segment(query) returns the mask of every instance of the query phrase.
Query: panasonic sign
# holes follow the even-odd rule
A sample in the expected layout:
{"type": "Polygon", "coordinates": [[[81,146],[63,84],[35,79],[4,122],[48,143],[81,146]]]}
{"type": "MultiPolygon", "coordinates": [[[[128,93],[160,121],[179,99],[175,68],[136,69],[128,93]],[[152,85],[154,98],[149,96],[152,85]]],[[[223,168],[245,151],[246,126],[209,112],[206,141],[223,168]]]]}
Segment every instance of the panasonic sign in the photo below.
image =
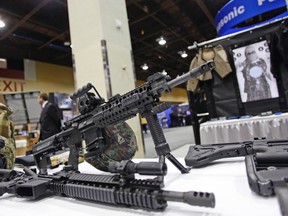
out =
{"type": "MultiPolygon", "coordinates": [[[[239,0],[230,0],[217,14],[215,20],[215,25],[219,36],[221,36],[232,33],[252,27],[253,26],[249,26],[238,28],[237,29],[237,25],[241,23],[258,15],[277,9],[283,7],[287,7],[286,0],[251,0],[247,1],[239,0]]],[[[273,18],[274,19],[283,17],[288,16],[288,12],[287,11],[273,18]]],[[[265,22],[271,21],[271,19],[264,21],[265,22]]]]}
{"type": "Polygon", "coordinates": [[[233,10],[223,17],[217,25],[217,31],[218,33],[220,29],[227,23],[239,15],[244,13],[245,11],[245,6],[242,5],[238,7],[239,8],[235,7],[234,6],[233,10]]]}

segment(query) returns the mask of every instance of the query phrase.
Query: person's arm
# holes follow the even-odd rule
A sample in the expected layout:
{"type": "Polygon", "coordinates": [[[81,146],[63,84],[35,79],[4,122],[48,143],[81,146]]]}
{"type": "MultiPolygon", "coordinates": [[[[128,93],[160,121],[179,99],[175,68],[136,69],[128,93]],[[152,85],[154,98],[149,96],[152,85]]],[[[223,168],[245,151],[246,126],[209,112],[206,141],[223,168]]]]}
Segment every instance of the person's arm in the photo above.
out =
{"type": "Polygon", "coordinates": [[[260,62],[261,60],[261,65],[263,65],[263,68],[265,77],[266,77],[270,80],[272,80],[271,74],[270,74],[268,70],[267,72],[267,65],[265,61],[265,59],[264,61],[261,57],[260,62]]]}

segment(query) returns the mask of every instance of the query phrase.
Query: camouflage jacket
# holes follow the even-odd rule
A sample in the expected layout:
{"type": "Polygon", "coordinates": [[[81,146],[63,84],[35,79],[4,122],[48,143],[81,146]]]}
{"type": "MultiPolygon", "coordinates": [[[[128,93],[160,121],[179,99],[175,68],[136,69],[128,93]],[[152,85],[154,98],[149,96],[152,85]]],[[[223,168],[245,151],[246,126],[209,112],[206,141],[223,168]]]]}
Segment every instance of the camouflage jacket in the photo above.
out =
{"type": "Polygon", "coordinates": [[[4,158],[6,163],[3,168],[10,169],[14,168],[15,160],[15,155],[16,147],[14,135],[14,125],[12,121],[10,120],[10,116],[13,112],[11,108],[1,103],[0,104],[0,139],[4,140],[5,145],[4,146],[4,147],[0,149],[0,157],[4,158]]]}

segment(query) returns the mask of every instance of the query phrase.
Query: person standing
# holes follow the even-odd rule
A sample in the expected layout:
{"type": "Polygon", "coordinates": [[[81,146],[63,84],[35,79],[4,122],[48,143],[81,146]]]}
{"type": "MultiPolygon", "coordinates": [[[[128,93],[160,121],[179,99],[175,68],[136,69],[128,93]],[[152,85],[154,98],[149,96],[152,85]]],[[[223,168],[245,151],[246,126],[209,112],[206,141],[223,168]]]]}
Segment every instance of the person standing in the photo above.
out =
{"type": "Polygon", "coordinates": [[[53,135],[61,131],[61,120],[59,115],[58,108],[55,104],[48,102],[48,95],[45,93],[41,93],[38,98],[38,101],[42,108],[40,119],[39,124],[40,122],[40,135],[39,140],[44,140],[53,135]]]}

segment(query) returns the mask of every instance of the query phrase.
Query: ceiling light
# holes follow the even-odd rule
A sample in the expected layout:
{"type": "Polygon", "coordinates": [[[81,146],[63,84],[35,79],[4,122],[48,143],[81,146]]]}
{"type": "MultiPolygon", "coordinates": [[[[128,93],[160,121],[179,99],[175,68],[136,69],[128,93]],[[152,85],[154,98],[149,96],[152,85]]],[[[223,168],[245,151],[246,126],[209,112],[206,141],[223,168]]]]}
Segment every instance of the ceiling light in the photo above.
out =
{"type": "Polygon", "coordinates": [[[182,58],[186,58],[188,55],[184,50],[181,55],[182,58]]]}
{"type": "Polygon", "coordinates": [[[0,28],[6,27],[5,26],[5,24],[3,20],[1,18],[0,21],[0,28]]]}
{"type": "Polygon", "coordinates": [[[147,64],[145,63],[140,67],[144,70],[147,70],[149,68],[147,64]]]}
{"type": "Polygon", "coordinates": [[[62,44],[65,46],[70,46],[72,44],[68,41],[66,41],[62,44]]]}
{"type": "Polygon", "coordinates": [[[162,35],[161,37],[156,39],[157,42],[161,45],[165,45],[166,43],[166,41],[163,37],[162,35]]]}
{"type": "Polygon", "coordinates": [[[179,51],[178,54],[180,54],[182,58],[185,58],[189,55],[185,52],[187,51],[179,51]]]}

